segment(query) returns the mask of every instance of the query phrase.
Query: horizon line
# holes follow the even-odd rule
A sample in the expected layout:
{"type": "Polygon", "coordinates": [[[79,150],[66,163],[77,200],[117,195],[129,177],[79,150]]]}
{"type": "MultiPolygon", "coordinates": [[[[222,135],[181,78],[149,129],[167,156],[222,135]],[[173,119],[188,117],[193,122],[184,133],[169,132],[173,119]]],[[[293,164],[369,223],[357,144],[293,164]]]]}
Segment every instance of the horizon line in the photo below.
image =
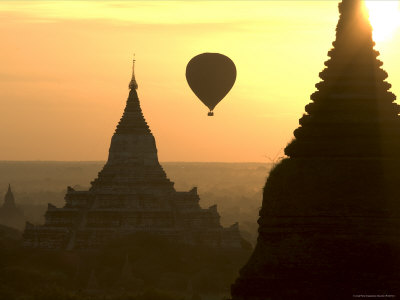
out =
{"type": "MultiPolygon", "coordinates": [[[[5,162],[56,162],[54,163],[59,162],[59,163],[64,162],[81,162],[104,163],[108,161],[106,160],[0,160],[0,163],[5,162]]],[[[261,164],[270,163],[272,162],[252,161],[160,161],[160,163],[259,163],[261,164]]]]}

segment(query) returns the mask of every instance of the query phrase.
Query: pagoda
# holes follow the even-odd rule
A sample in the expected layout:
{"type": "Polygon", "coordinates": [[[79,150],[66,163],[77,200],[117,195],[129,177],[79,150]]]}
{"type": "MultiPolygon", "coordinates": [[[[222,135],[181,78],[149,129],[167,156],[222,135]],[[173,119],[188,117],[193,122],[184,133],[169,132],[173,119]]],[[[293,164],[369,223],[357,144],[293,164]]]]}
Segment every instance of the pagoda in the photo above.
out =
{"type": "Polygon", "coordinates": [[[144,232],[162,236],[172,241],[189,244],[226,248],[241,248],[241,238],[237,223],[225,229],[220,224],[220,218],[215,205],[205,210],[199,206],[199,198],[196,187],[186,192],[179,192],[174,189],[174,184],[167,177],[158,160],[156,143],[142,112],[137,92],[138,87],[133,70],[132,79],[129,85],[130,90],[125,109],[112,138],[107,161],[88,191],[77,191],[69,186],[65,197],[66,205],[60,209],[49,203],[44,225],[38,226],[27,223],[24,234],[24,244],[29,247],[56,249],[93,249],[108,243],[114,239],[140,232],[144,232]]]}
{"type": "Polygon", "coordinates": [[[21,210],[17,207],[13,193],[11,189],[11,185],[9,183],[8,189],[5,195],[3,204],[0,208],[0,224],[19,229],[22,229],[24,225],[25,221],[24,215],[23,214],[21,210]]]}
{"type": "Polygon", "coordinates": [[[362,0],[343,0],[339,5],[340,18],[336,30],[336,39],[328,54],[330,58],[325,64],[326,68],[319,74],[322,81],[316,84],[317,91],[311,95],[312,102],[305,107],[306,112],[300,120],[300,127],[294,131],[294,138],[285,149],[286,158],[281,161],[271,172],[265,186],[259,221],[259,236],[253,253],[246,265],[241,269],[239,277],[231,288],[232,300],[301,299],[349,299],[374,295],[391,297],[400,295],[400,197],[398,189],[400,178],[400,127],[399,106],[394,102],[396,98],[389,90],[391,86],[386,80],[387,74],[381,67],[372,37],[372,28],[368,20],[365,5],[362,0]]]}

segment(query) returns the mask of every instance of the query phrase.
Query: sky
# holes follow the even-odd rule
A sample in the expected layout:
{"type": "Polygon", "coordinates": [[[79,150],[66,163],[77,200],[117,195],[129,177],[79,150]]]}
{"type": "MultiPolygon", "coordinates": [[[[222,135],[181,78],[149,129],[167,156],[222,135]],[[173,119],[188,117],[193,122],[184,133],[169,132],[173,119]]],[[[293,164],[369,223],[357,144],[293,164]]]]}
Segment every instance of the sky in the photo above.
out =
{"type": "MultiPolygon", "coordinates": [[[[133,54],[136,54],[135,74],[143,113],[155,137],[160,161],[269,162],[283,154],[283,149],[290,141],[312,93],[316,90],[314,85],[320,81],[318,74],[323,68],[334,39],[338,16],[337,1],[163,1],[0,1],[0,36],[2,40],[0,51],[0,160],[44,160],[73,161],[106,160],[111,137],[122,114],[129,91],[133,54]],[[234,87],[216,108],[214,117],[207,117],[207,109],[196,97],[186,83],[185,67],[191,58],[203,52],[219,52],[231,58],[237,67],[237,78],[234,87]]],[[[376,47],[380,52],[394,93],[400,96],[400,32],[397,25],[387,24],[388,12],[397,13],[398,1],[389,1],[397,7],[374,16],[376,28],[381,25],[376,47]]]]}

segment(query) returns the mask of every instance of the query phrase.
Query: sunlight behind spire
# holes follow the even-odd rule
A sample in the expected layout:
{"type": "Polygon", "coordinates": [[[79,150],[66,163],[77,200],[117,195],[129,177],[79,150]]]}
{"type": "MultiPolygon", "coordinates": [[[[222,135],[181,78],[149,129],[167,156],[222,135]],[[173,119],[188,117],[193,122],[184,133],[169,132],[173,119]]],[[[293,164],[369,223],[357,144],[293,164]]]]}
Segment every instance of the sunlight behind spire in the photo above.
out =
{"type": "Polygon", "coordinates": [[[373,36],[374,40],[379,42],[384,41],[392,37],[393,33],[397,30],[400,25],[400,8],[399,1],[394,1],[392,0],[388,1],[378,0],[380,1],[370,0],[365,0],[365,1],[369,14],[370,21],[373,28],[373,36]]]}

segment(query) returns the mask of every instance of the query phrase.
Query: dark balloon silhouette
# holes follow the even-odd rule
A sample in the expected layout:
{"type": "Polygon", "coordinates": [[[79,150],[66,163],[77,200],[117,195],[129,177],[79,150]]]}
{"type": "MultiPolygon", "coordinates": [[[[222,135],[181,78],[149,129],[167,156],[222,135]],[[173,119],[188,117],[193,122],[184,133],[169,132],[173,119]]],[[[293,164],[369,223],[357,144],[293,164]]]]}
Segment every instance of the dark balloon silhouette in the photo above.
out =
{"type": "Polygon", "coordinates": [[[210,111],[208,115],[213,117],[213,110],[218,103],[224,98],[234,85],[236,78],[236,67],[232,60],[227,56],[217,53],[202,53],[192,58],[189,62],[186,68],[186,78],[189,85],[192,90],[201,101],[208,107],[210,111]]]}

